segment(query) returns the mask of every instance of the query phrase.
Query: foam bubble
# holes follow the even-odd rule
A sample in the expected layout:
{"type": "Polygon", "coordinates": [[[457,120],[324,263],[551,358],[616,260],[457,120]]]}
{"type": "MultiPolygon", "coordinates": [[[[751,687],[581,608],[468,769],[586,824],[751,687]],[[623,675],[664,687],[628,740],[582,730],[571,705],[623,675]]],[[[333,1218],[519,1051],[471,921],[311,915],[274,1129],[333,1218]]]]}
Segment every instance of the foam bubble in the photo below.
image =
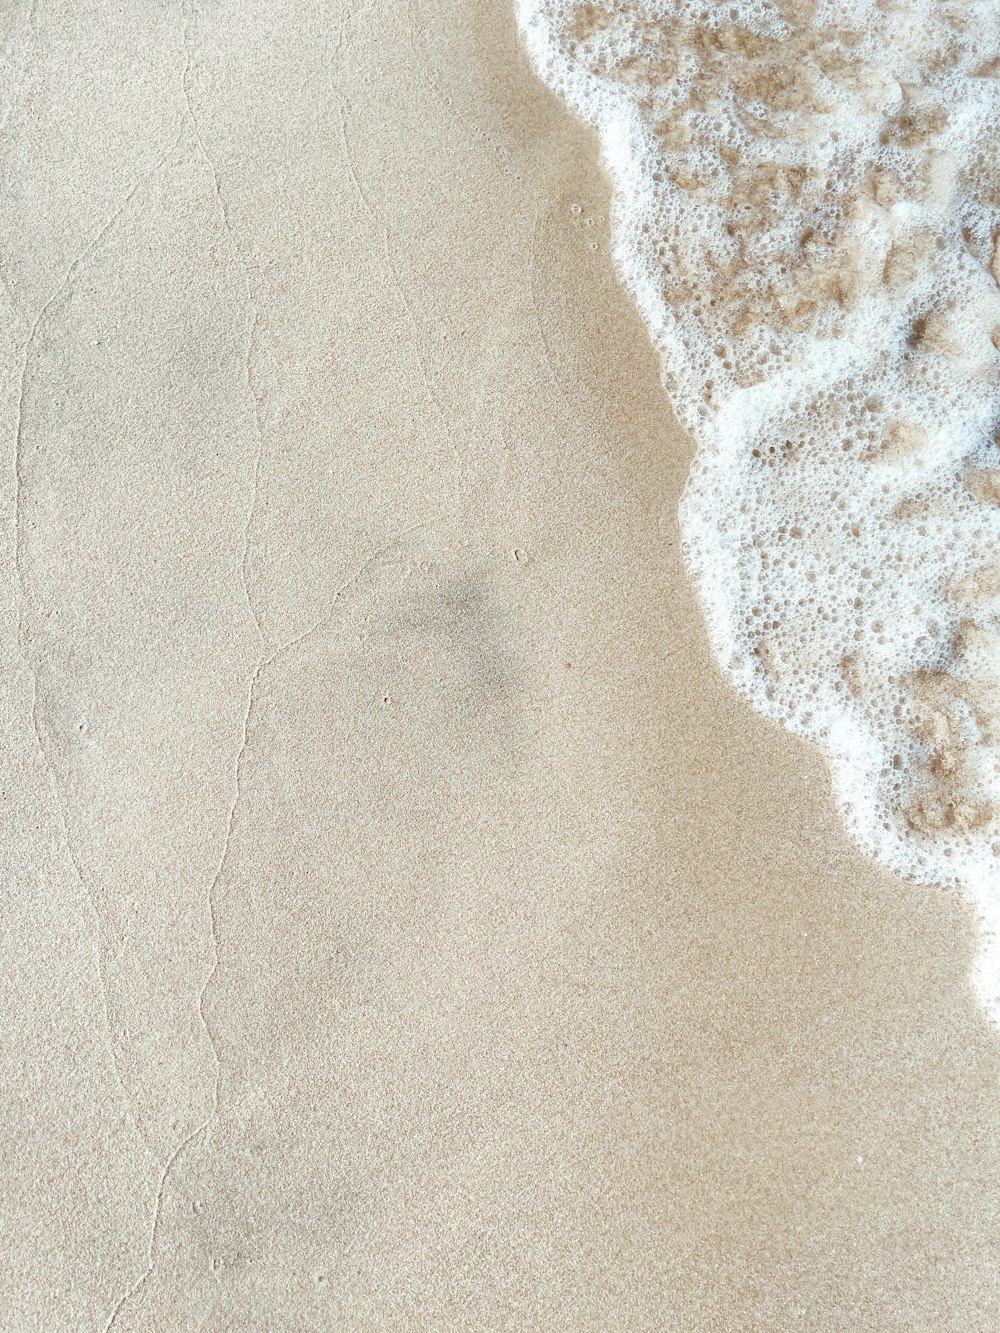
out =
{"type": "Polygon", "coordinates": [[[600,131],[603,159],[614,181],[613,254],[659,348],[669,400],[699,446],[680,509],[687,559],[701,592],[715,654],[741,691],[761,711],[823,746],[833,769],[837,798],[853,835],[873,856],[919,881],[958,884],[977,908],[983,939],[974,981],[989,1013],[1000,1018],[1000,98],[1000,34],[994,0],[594,0],[518,0],[521,30],[540,74],[600,131]]]}

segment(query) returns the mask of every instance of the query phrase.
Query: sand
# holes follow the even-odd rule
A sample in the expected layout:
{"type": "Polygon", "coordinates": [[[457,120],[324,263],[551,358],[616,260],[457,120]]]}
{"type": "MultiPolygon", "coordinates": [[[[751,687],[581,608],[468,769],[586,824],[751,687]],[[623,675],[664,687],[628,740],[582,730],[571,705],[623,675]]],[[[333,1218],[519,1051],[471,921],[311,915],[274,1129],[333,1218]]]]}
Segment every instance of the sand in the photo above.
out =
{"type": "Polygon", "coordinates": [[[607,256],[609,194],[593,137],[537,82],[520,50],[509,5],[446,0],[404,6],[220,1],[201,8],[39,0],[8,14],[3,99],[4,576],[0,587],[4,912],[0,949],[3,1168],[0,1328],[20,1331],[577,1330],[989,1329],[1000,1325],[1000,1049],[967,984],[975,935],[956,896],[902,882],[868,863],[842,832],[819,754],[755,716],[716,672],[681,554],[675,511],[692,447],[669,418],[648,340],[607,256]]]}

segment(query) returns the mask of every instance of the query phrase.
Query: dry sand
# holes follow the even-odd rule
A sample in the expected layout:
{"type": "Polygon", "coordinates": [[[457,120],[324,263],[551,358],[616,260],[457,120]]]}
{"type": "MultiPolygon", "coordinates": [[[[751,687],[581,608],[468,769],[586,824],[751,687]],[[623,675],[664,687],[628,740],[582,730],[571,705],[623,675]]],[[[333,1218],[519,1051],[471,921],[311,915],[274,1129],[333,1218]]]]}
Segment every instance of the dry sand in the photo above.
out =
{"type": "Polygon", "coordinates": [[[819,755],[755,717],[716,673],[681,557],[675,514],[691,446],[669,419],[642,324],[615,279],[607,252],[608,188],[591,135],[537,82],[519,48],[509,4],[448,0],[408,5],[215,0],[196,10],[129,0],[30,0],[5,15],[2,255],[5,575],[0,586],[4,912],[0,946],[3,1170],[0,1326],[6,1333],[357,1330],[988,1330],[1000,1326],[1000,1053],[966,982],[974,942],[968,913],[952,895],[908,885],[869,865],[841,831],[819,755]]]}

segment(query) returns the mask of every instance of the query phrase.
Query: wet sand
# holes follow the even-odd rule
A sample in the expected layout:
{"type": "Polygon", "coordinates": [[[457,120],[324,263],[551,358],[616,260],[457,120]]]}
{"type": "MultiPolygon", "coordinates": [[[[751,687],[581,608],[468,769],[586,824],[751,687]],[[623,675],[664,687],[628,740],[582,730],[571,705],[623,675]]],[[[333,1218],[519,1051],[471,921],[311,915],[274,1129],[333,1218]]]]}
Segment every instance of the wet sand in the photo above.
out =
{"type": "Polygon", "coordinates": [[[130,4],[26,8],[10,19],[3,271],[6,451],[2,602],[5,925],[0,962],[5,1158],[0,1323],[7,1330],[571,1330],[988,1329],[1000,1323],[1000,1049],[967,984],[974,945],[970,914],[952,894],[906,884],[866,862],[841,830],[819,754],[753,715],[713,667],[674,518],[692,451],[661,397],[653,351],[607,256],[608,189],[593,137],[537,82],[520,50],[509,7],[461,1],[344,10],[243,0],[183,13],[130,4]]]}

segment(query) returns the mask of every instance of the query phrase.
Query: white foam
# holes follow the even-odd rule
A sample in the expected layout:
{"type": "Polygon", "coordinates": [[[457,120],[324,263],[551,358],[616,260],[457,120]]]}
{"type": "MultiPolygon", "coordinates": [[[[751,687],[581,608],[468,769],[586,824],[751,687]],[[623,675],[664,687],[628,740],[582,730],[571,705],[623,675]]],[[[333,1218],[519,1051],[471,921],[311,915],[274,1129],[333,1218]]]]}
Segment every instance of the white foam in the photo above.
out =
{"type": "Polygon", "coordinates": [[[825,747],[838,800],[855,839],[881,861],[921,881],[958,884],[977,908],[983,941],[974,980],[989,1013],[1000,1018],[1000,446],[1000,21],[997,0],[700,0],[518,0],[521,31],[541,76],[600,130],[603,159],[614,181],[614,257],[662,355],[664,388],[699,447],[680,508],[687,558],[701,593],[715,654],[741,691],[758,709],[825,747]]]}

